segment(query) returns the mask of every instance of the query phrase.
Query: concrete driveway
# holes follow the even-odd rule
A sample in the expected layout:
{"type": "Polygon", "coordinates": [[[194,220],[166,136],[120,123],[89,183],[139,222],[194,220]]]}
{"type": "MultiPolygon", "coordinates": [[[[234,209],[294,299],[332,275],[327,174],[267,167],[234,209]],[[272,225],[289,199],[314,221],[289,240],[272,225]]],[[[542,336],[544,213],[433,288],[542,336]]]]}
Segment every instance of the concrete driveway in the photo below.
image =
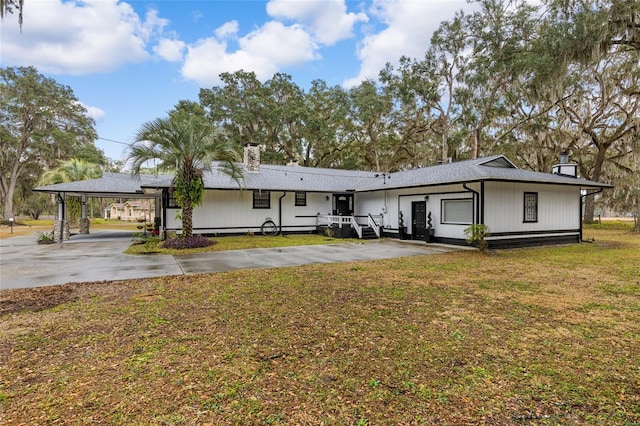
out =
{"type": "Polygon", "coordinates": [[[76,235],[62,244],[36,245],[36,235],[20,236],[0,239],[0,289],[9,289],[47,286],[67,283],[144,278],[172,275],[221,272],[230,270],[270,268],[320,263],[335,263],[434,254],[463,249],[458,247],[392,240],[388,239],[368,242],[364,244],[355,243],[228,251],[176,256],[166,255],[128,255],[122,253],[131,243],[131,232],[98,230],[89,235],[76,235]]]}

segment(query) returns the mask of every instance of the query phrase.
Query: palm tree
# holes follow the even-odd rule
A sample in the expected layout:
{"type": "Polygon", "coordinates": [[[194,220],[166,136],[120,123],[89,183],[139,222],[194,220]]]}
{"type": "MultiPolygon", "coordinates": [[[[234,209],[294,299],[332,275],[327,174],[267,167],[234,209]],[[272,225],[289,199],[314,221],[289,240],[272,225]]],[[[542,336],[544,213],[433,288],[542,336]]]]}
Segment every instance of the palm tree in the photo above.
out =
{"type": "Polygon", "coordinates": [[[131,166],[133,175],[139,175],[142,166],[150,160],[160,160],[159,168],[174,171],[175,175],[172,184],[177,203],[182,208],[182,235],[186,238],[192,237],[193,225],[193,208],[201,203],[204,191],[203,173],[212,169],[214,160],[222,161],[218,168],[236,180],[240,186],[242,174],[239,164],[240,156],[229,141],[218,134],[215,128],[205,121],[203,117],[184,114],[174,114],[167,118],[158,119],[145,123],[137,133],[136,140],[129,148],[127,161],[131,166]]]}
{"type": "Polygon", "coordinates": [[[44,173],[41,179],[41,184],[53,184],[70,182],[91,179],[99,178],[102,176],[102,172],[99,166],[81,159],[73,158],[63,162],[59,166],[44,173]]]}
{"type": "MultiPolygon", "coordinates": [[[[102,176],[102,171],[98,165],[78,158],[72,158],[63,162],[59,166],[44,173],[40,181],[42,185],[54,184],[85,180],[99,178],[102,176]]],[[[81,201],[79,197],[69,197],[67,201],[67,210],[68,218],[70,223],[75,223],[80,215],[81,205],[81,201]]]]}

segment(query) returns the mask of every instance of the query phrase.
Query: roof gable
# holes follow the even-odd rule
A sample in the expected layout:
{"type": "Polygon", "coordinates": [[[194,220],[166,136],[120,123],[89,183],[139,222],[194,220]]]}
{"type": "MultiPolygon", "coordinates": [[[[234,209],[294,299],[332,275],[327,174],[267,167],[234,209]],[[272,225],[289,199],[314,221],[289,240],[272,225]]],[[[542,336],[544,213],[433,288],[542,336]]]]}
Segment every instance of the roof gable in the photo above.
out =
{"type": "Polygon", "coordinates": [[[518,168],[505,157],[503,156],[499,156],[478,164],[481,166],[491,167],[504,168],[510,168],[514,169],[518,168]]]}

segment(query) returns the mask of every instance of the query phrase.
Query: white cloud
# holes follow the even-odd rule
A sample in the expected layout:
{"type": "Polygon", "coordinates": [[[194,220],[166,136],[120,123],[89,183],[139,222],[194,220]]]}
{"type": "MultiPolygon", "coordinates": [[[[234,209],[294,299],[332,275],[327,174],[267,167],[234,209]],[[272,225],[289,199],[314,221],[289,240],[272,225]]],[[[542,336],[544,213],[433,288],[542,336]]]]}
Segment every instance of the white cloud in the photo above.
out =
{"type": "Polygon", "coordinates": [[[366,22],[368,18],[365,13],[347,13],[345,0],[307,0],[303,1],[283,0],[270,0],[267,4],[267,12],[274,20],[267,22],[243,37],[238,36],[239,26],[237,21],[230,21],[215,29],[213,37],[201,39],[189,46],[182,71],[183,77],[196,81],[202,85],[213,85],[221,83],[218,75],[223,72],[253,71],[259,79],[265,80],[282,68],[321,59],[319,52],[320,47],[332,45],[341,40],[353,37],[353,26],[359,22],[366,22]],[[291,21],[289,25],[282,22],[283,19],[291,21]]]}
{"type": "Polygon", "coordinates": [[[213,38],[200,39],[195,45],[188,46],[188,50],[182,70],[182,74],[185,78],[193,80],[202,85],[215,85],[220,83],[219,74],[223,72],[233,72],[238,70],[253,71],[261,79],[267,78],[277,71],[277,67],[273,63],[262,57],[252,57],[245,52],[240,50],[232,53],[227,52],[227,46],[226,42],[220,42],[213,38]]]}
{"type": "Polygon", "coordinates": [[[278,66],[285,66],[292,65],[320,58],[316,55],[317,46],[313,41],[308,33],[299,25],[286,26],[279,22],[272,21],[267,23],[262,27],[250,33],[239,40],[239,44],[242,50],[253,56],[261,56],[268,59],[278,66]]]}
{"type": "Polygon", "coordinates": [[[257,77],[262,80],[269,78],[282,67],[293,65],[319,58],[316,52],[317,48],[310,35],[298,25],[287,26],[275,21],[271,21],[238,40],[239,49],[229,52],[226,37],[231,34],[232,25],[225,24],[216,30],[213,34],[221,34],[221,38],[212,37],[199,40],[188,48],[182,72],[185,78],[194,80],[203,85],[220,84],[219,74],[226,72],[234,72],[240,70],[255,72],[257,77]]]}
{"type": "Polygon", "coordinates": [[[239,29],[239,25],[237,21],[233,20],[225,23],[214,31],[215,36],[219,39],[235,38],[237,34],[239,29]]]}
{"type": "Polygon", "coordinates": [[[103,119],[105,115],[105,111],[97,107],[93,106],[88,106],[81,103],[87,111],[87,115],[92,118],[97,122],[102,120],[103,119]]]}
{"type": "Polygon", "coordinates": [[[386,26],[382,31],[364,36],[356,54],[362,63],[358,75],[345,81],[343,85],[347,87],[352,87],[369,78],[376,79],[387,62],[397,64],[400,56],[422,57],[428,48],[432,34],[438,27],[442,21],[453,18],[455,11],[463,8],[468,11],[470,7],[465,0],[425,0],[417,1],[395,0],[375,0],[369,14],[375,17],[386,26]]]}
{"type": "Polygon", "coordinates": [[[341,40],[353,37],[353,27],[358,22],[367,22],[368,18],[365,13],[347,13],[347,8],[344,0],[310,0],[304,1],[282,0],[270,0],[267,6],[267,13],[274,18],[280,18],[292,20],[303,25],[313,36],[319,42],[325,45],[332,45],[341,40]]]}
{"type": "Polygon", "coordinates": [[[161,58],[167,61],[172,62],[176,62],[181,61],[183,57],[183,53],[186,47],[186,44],[180,40],[163,38],[159,41],[158,45],[153,48],[154,53],[161,58]]]}
{"type": "Polygon", "coordinates": [[[142,21],[129,4],[111,0],[63,1],[59,0],[25,1],[24,14],[27,18],[20,33],[16,19],[5,19],[2,24],[2,40],[0,51],[3,64],[20,65],[34,65],[41,71],[54,73],[81,74],[110,71],[126,63],[139,62],[149,59],[146,44],[168,24],[167,20],[159,18],[156,11],[150,10],[142,21]]]}

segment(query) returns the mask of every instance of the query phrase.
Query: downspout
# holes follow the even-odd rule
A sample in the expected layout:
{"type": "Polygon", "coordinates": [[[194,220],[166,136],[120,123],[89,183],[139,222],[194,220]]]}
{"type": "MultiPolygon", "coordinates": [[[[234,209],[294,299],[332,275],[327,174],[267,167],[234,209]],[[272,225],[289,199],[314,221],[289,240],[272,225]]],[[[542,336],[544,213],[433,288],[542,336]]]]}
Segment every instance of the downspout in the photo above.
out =
{"type": "MultiPolygon", "coordinates": [[[[463,183],[463,188],[473,193],[474,194],[474,198],[477,200],[476,205],[476,212],[474,220],[478,224],[483,224],[484,218],[480,216],[480,193],[469,187],[468,187],[466,183],[463,183]]],[[[484,184],[484,182],[481,182],[481,187],[483,190],[484,184]]]]}
{"type": "Polygon", "coordinates": [[[163,188],[161,198],[161,214],[162,230],[162,234],[160,237],[162,241],[166,240],[167,232],[167,217],[168,197],[169,197],[168,193],[168,189],[163,188]]]}
{"type": "Polygon", "coordinates": [[[282,235],[282,200],[286,195],[288,193],[284,192],[283,193],[281,197],[279,197],[279,218],[278,222],[279,230],[279,234],[282,235]]]}
{"type": "Polygon", "coordinates": [[[584,199],[588,196],[598,194],[602,192],[603,192],[604,188],[601,188],[593,192],[588,192],[585,194],[580,196],[579,211],[579,234],[580,242],[584,242],[583,237],[583,225],[582,214],[584,202],[584,199]]]}

